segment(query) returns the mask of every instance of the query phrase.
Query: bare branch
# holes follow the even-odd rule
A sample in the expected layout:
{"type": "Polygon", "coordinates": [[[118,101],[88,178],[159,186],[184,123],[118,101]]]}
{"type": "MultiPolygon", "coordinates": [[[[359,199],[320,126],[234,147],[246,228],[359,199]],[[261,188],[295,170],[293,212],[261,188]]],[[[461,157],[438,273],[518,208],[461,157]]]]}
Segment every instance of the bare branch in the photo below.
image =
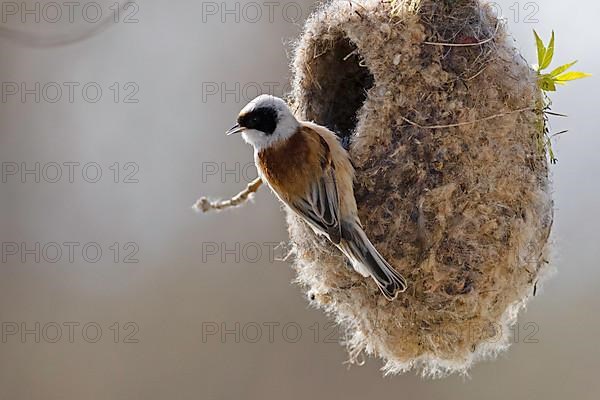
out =
{"type": "Polygon", "coordinates": [[[213,210],[222,210],[228,208],[235,207],[243,204],[250,198],[251,194],[255,193],[263,183],[262,179],[259,177],[254,180],[247,185],[246,189],[242,191],[233,197],[231,199],[211,202],[205,197],[200,198],[194,205],[193,208],[198,211],[207,212],[213,210]]]}

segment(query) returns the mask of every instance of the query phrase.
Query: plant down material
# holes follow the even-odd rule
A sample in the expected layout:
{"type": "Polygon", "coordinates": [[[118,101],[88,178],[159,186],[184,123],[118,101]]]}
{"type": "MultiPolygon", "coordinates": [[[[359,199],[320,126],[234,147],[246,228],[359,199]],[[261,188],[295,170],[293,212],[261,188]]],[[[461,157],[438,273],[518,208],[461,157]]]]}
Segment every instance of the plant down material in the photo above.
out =
{"type": "Polygon", "coordinates": [[[467,370],[474,361],[496,354],[508,346],[510,328],[546,269],[545,250],[553,219],[546,156],[538,151],[539,105],[543,100],[536,73],[525,63],[508,39],[504,28],[491,11],[474,0],[408,0],[392,2],[372,1],[337,1],[327,4],[309,19],[295,50],[292,104],[300,118],[312,120],[337,132],[349,149],[356,171],[355,192],[364,229],[380,252],[408,279],[409,289],[389,303],[371,281],[355,273],[341,254],[294,215],[288,214],[289,231],[296,259],[297,282],[304,287],[314,305],[325,310],[345,329],[351,362],[359,359],[362,352],[383,358],[387,373],[399,373],[415,368],[433,377],[467,370]]]}

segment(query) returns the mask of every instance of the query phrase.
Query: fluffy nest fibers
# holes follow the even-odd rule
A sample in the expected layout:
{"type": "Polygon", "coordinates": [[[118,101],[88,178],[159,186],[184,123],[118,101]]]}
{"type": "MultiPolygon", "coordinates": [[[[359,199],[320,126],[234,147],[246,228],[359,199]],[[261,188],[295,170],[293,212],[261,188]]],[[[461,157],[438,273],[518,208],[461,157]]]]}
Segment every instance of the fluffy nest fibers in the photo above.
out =
{"type": "Polygon", "coordinates": [[[546,268],[545,252],[552,221],[552,209],[546,156],[539,148],[540,113],[534,109],[541,98],[534,73],[516,51],[497,17],[477,0],[368,1],[342,0],[326,4],[308,20],[295,50],[292,102],[300,117],[331,128],[348,146],[356,171],[355,193],[363,226],[379,251],[408,279],[409,289],[392,302],[385,300],[373,282],[355,273],[338,251],[292,214],[288,214],[289,232],[296,259],[297,277],[313,304],[325,310],[344,327],[351,360],[357,361],[365,354],[382,357],[386,373],[400,373],[416,368],[426,375],[436,376],[465,371],[475,362],[508,347],[510,329],[518,312],[534,294],[536,285],[546,268]]]}

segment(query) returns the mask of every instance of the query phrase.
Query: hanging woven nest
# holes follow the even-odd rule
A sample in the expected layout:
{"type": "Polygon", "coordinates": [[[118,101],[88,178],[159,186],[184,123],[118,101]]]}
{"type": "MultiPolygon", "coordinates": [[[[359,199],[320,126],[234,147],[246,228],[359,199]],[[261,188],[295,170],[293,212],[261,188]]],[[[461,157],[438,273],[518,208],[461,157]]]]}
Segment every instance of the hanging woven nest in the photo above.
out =
{"type": "Polygon", "coordinates": [[[309,19],[295,50],[292,102],[299,117],[325,126],[338,133],[349,149],[356,171],[355,194],[364,228],[380,253],[409,280],[409,289],[392,302],[385,300],[372,280],[364,278],[352,270],[343,256],[326,240],[316,236],[306,224],[288,211],[289,231],[296,259],[297,280],[306,290],[311,302],[333,316],[346,330],[351,361],[357,361],[363,352],[383,358],[387,373],[397,373],[416,368],[429,375],[438,376],[453,372],[465,372],[474,362],[508,347],[510,329],[518,312],[533,295],[537,281],[546,269],[545,252],[552,221],[552,202],[549,190],[547,161],[536,140],[540,127],[540,113],[534,109],[541,96],[534,73],[515,49],[499,20],[477,0],[415,0],[402,2],[364,1],[335,1],[324,6],[309,19]]]}

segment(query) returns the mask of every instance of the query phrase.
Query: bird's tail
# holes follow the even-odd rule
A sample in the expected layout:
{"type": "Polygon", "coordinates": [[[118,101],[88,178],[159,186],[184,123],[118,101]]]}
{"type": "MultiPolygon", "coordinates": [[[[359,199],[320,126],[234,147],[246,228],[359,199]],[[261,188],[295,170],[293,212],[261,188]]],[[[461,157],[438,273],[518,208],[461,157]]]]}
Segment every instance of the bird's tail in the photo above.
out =
{"type": "Polygon", "coordinates": [[[342,239],[339,246],[342,251],[348,258],[351,262],[355,270],[360,273],[365,277],[369,276],[373,278],[381,291],[388,300],[393,300],[398,293],[405,291],[407,286],[406,279],[391,266],[375,248],[368,238],[363,230],[357,223],[351,222],[342,222],[342,239]]]}

